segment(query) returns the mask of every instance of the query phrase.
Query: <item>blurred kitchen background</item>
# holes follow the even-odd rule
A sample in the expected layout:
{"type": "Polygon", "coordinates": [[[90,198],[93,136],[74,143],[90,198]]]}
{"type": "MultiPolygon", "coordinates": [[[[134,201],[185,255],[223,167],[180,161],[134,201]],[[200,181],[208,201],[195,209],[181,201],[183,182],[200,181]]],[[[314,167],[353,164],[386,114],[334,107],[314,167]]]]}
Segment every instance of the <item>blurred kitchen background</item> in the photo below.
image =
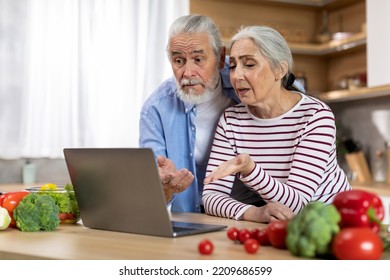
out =
{"type": "Polygon", "coordinates": [[[172,75],[165,51],[168,29],[173,20],[182,15],[189,13],[189,2],[180,0],[11,0],[0,0],[0,183],[22,182],[23,169],[28,161],[26,173],[35,175],[35,182],[69,183],[69,179],[63,156],[63,147],[138,147],[138,119],[141,106],[150,93],[165,79],[172,75]]]}
{"type": "Polygon", "coordinates": [[[290,44],[295,61],[294,72],[306,88],[307,92],[327,102],[335,113],[340,136],[340,162],[352,180],[357,176],[345,160],[345,153],[359,151],[363,153],[374,183],[378,181],[387,184],[389,148],[385,145],[390,141],[390,36],[390,1],[382,0],[158,0],[87,0],[83,1],[51,0],[0,0],[0,183],[22,183],[23,168],[35,173],[34,181],[62,184],[70,182],[62,153],[63,147],[138,147],[138,118],[142,104],[160,82],[172,74],[165,52],[168,27],[180,15],[191,13],[205,14],[212,17],[220,28],[227,45],[230,37],[240,26],[258,24],[272,26],[281,32],[290,44]]]}

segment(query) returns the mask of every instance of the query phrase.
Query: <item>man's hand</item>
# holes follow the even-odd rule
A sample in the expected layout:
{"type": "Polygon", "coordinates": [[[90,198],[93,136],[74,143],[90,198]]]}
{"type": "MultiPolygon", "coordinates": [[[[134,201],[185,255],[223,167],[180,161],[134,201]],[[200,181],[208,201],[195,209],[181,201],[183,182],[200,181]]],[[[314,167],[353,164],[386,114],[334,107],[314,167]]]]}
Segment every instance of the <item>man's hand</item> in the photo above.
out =
{"type": "Polygon", "coordinates": [[[166,158],[162,156],[158,156],[157,159],[159,173],[161,181],[163,185],[164,194],[167,203],[173,198],[174,193],[178,193],[182,192],[188,188],[191,184],[193,182],[194,178],[193,174],[188,170],[184,168],[180,170],[177,170],[175,165],[172,160],[166,158]]]}
{"type": "Polygon", "coordinates": [[[292,219],[294,215],[291,209],[283,204],[278,202],[270,202],[265,205],[260,207],[256,207],[254,206],[249,208],[244,214],[244,220],[265,223],[271,222],[277,220],[288,220],[292,219]]]}
{"type": "Polygon", "coordinates": [[[175,164],[169,159],[163,156],[158,156],[157,159],[158,168],[161,181],[164,184],[168,183],[170,180],[170,174],[175,172],[177,171],[176,168],[175,164]]]}

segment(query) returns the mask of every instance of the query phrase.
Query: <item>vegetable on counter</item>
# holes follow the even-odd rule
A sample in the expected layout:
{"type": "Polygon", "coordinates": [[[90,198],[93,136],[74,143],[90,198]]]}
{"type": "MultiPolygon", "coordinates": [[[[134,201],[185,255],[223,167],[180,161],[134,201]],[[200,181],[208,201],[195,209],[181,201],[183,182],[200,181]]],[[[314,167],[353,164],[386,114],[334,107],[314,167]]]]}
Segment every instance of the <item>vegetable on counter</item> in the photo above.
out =
{"type": "Polygon", "coordinates": [[[59,217],[62,223],[74,223],[78,221],[80,216],[78,205],[75,196],[72,184],[68,184],[64,186],[64,192],[54,192],[49,190],[42,193],[46,193],[52,196],[59,207],[59,217]]]}
{"type": "Polygon", "coordinates": [[[212,242],[208,239],[204,239],[198,243],[198,249],[200,254],[204,255],[208,255],[212,254],[213,250],[214,250],[214,246],[212,242]]]}
{"type": "Polygon", "coordinates": [[[49,183],[37,188],[38,187],[29,188],[28,190],[35,193],[40,194],[46,194],[51,196],[59,207],[59,217],[62,224],[67,223],[76,223],[80,218],[80,214],[79,209],[74,192],[72,184],[67,184],[63,187],[57,187],[57,184],[49,183]]]}
{"type": "Polygon", "coordinates": [[[7,229],[11,221],[11,218],[8,212],[8,210],[2,207],[0,207],[0,230],[4,230],[7,229]]]}
{"type": "Polygon", "coordinates": [[[14,210],[22,199],[27,195],[31,192],[29,192],[24,190],[20,191],[8,192],[6,193],[1,195],[1,202],[0,206],[6,209],[7,209],[8,212],[11,219],[10,225],[8,226],[12,227],[16,226],[13,214],[14,210]]]}
{"type": "Polygon", "coordinates": [[[349,190],[338,194],[334,197],[333,204],[337,209],[341,215],[340,228],[351,227],[367,227],[371,228],[374,232],[378,233],[381,228],[381,224],[384,218],[384,208],[381,200],[379,196],[373,193],[367,191],[361,190],[349,190]]]}
{"type": "Polygon", "coordinates": [[[275,248],[282,249],[286,249],[287,247],[286,241],[287,235],[287,227],[289,222],[286,220],[277,220],[270,222],[267,227],[267,234],[269,243],[275,248]]]}
{"type": "Polygon", "coordinates": [[[48,194],[44,194],[30,193],[22,199],[14,210],[13,214],[16,222],[16,226],[22,231],[28,231],[28,232],[44,230],[45,231],[51,231],[55,230],[60,223],[59,215],[59,208],[54,199],[48,194]]]}
{"type": "Polygon", "coordinates": [[[326,204],[319,201],[308,203],[303,210],[289,221],[287,227],[287,233],[286,242],[287,248],[292,254],[304,257],[312,257],[326,255],[331,252],[331,245],[333,238],[340,230],[339,223],[341,218],[335,206],[326,204]]]}
{"type": "Polygon", "coordinates": [[[335,237],[333,241],[332,247],[332,251],[336,258],[340,260],[376,260],[380,259],[383,253],[384,247],[381,239],[377,233],[373,232],[370,228],[366,227],[352,227],[350,228],[343,228],[335,237]]]}
{"type": "Polygon", "coordinates": [[[246,252],[250,254],[254,254],[258,251],[260,246],[259,242],[255,239],[251,237],[252,238],[247,239],[244,243],[244,248],[246,252]]]}

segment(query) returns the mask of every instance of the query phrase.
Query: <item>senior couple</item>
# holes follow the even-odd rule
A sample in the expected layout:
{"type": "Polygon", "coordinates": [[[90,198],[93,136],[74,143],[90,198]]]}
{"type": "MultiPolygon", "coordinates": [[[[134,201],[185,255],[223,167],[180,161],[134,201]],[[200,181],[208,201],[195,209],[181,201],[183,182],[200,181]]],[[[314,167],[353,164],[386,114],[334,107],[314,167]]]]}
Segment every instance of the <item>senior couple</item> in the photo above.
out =
{"type": "Polygon", "coordinates": [[[171,26],[167,48],[168,57],[171,64],[174,76],[161,84],[146,101],[141,111],[139,147],[150,147],[155,153],[167,203],[173,212],[204,212],[208,214],[227,218],[265,223],[275,220],[288,220],[301,211],[307,203],[318,200],[330,204],[337,193],[351,189],[346,176],[338,164],[336,154],[336,129],[334,116],[330,108],[321,101],[304,93],[301,87],[295,82],[292,72],[293,60],[288,44],[276,30],[263,26],[250,26],[242,28],[231,38],[229,55],[227,55],[218,28],[210,18],[200,15],[189,15],[178,18],[171,26]]]}

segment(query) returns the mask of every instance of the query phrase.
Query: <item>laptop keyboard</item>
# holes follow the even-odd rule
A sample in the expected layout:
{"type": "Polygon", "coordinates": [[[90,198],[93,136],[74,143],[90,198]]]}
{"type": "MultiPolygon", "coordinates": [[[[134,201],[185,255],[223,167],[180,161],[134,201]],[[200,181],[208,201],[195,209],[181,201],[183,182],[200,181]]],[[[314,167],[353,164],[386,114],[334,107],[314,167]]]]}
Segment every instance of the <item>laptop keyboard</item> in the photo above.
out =
{"type": "Polygon", "coordinates": [[[173,231],[176,232],[185,232],[191,230],[192,228],[187,227],[173,226],[173,231]]]}

